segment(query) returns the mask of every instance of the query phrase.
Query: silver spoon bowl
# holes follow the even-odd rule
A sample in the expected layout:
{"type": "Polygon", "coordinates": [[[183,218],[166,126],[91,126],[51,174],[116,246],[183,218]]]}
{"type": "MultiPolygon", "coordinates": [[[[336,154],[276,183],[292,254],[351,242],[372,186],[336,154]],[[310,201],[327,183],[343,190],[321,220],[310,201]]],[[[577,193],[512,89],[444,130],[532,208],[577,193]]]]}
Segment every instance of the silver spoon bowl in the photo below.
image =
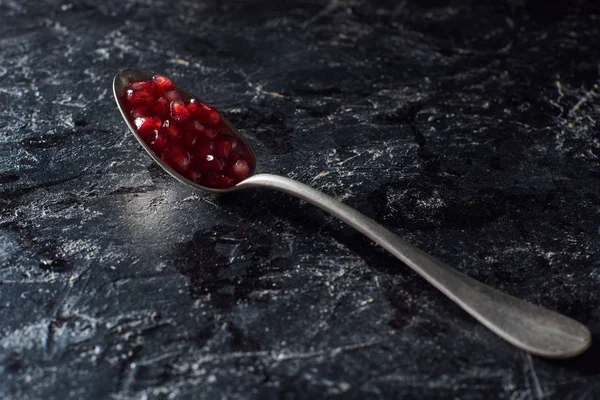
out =
{"type": "MultiPolygon", "coordinates": [[[[226,189],[215,189],[199,185],[174,171],[159,157],[153,151],[137,133],[135,128],[128,119],[120,100],[130,80],[151,80],[154,72],[132,69],[124,69],[117,73],[113,82],[113,91],[117,105],[129,129],[155,162],[178,181],[195,189],[215,193],[223,193],[248,188],[268,188],[290,194],[318,207],[352,227],[374,241],[416,272],[473,317],[496,334],[513,345],[534,355],[548,358],[561,359],[577,356],[589,348],[591,344],[591,334],[587,327],[579,322],[560,314],[513,297],[475,280],[461,273],[410,244],[372,219],[331,197],[309,186],[285,177],[269,174],[253,174],[233,187],[226,189]]],[[[252,151],[250,146],[243,136],[223,117],[221,123],[252,151]]],[[[194,97],[190,92],[177,88],[189,97],[194,97]]]]}

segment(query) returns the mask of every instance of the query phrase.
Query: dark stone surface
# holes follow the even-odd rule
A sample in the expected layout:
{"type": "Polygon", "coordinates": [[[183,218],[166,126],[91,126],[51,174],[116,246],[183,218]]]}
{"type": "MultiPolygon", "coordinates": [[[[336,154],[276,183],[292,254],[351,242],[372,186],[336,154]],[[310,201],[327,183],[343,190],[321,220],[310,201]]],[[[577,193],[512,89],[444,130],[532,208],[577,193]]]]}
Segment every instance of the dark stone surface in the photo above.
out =
{"type": "Polygon", "coordinates": [[[248,136],[258,155],[260,169],[298,179],[342,199],[468,275],[527,300],[564,313],[587,324],[600,342],[600,125],[600,6],[590,0],[552,5],[539,1],[471,2],[289,1],[98,1],[0,0],[0,383],[0,397],[20,399],[189,399],[403,398],[408,399],[600,399],[600,347],[574,360],[553,363],[518,351],[485,329],[399,262],[321,212],[290,197],[265,191],[246,191],[218,198],[190,191],[158,169],[125,128],[112,100],[111,79],[119,67],[136,66],[163,72],[217,106],[248,136]]]}

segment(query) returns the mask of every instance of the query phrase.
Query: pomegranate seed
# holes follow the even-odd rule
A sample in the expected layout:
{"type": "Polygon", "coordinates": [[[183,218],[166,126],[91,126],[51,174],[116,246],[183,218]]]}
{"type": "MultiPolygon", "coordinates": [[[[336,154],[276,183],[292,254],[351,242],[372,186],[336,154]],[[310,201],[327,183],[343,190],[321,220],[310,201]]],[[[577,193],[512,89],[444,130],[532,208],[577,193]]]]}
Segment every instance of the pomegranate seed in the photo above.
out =
{"type": "Polygon", "coordinates": [[[134,91],[139,90],[143,90],[153,94],[153,95],[157,95],[159,91],[159,89],[157,85],[152,81],[136,81],[138,82],[132,82],[131,87],[134,91]]]}
{"type": "Polygon", "coordinates": [[[209,154],[202,158],[198,158],[198,164],[203,171],[212,171],[219,172],[223,170],[225,166],[225,164],[223,160],[219,158],[209,154]]]}
{"type": "Polygon", "coordinates": [[[132,107],[147,106],[151,105],[154,100],[153,94],[145,90],[133,90],[129,89],[126,93],[126,98],[128,102],[132,107]]]}
{"type": "Polygon", "coordinates": [[[199,167],[192,165],[185,172],[186,177],[196,183],[201,183],[202,173],[199,167]]]}
{"type": "Polygon", "coordinates": [[[153,80],[161,91],[163,92],[168,91],[174,89],[175,86],[171,80],[167,77],[166,76],[157,74],[153,76],[153,80]]]}
{"type": "Polygon", "coordinates": [[[230,168],[231,176],[239,182],[247,178],[250,170],[247,160],[241,159],[234,163],[230,168]]]}
{"type": "Polygon", "coordinates": [[[163,94],[164,98],[166,99],[170,102],[178,100],[182,100],[182,95],[176,90],[170,90],[172,91],[168,91],[163,94]]]}
{"type": "Polygon", "coordinates": [[[192,100],[191,98],[186,106],[186,107],[190,113],[191,116],[194,117],[199,116],[202,110],[202,108],[199,100],[192,98],[192,100]]]}
{"type": "Polygon", "coordinates": [[[171,145],[165,149],[161,156],[162,159],[173,169],[178,172],[182,172],[186,170],[189,166],[191,162],[191,158],[189,153],[180,147],[176,145],[171,145]]]}
{"type": "Polygon", "coordinates": [[[210,141],[203,141],[198,145],[196,146],[195,157],[200,159],[204,159],[207,157],[206,156],[214,154],[215,148],[214,143],[210,141]]]}
{"type": "Polygon", "coordinates": [[[211,124],[215,124],[219,123],[220,119],[220,116],[218,112],[212,105],[203,102],[204,112],[208,121],[207,122],[211,124]]]}
{"type": "Polygon", "coordinates": [[[199,134],[204,133],[205,129],[204,125],[203,125],[199,122],[197,120],[193,120],[189,125],[190,128],[194,133],[199,134]]]}
{"type": "Polygon", "coordinates": [[[212,106],[210,104],[204,103],[196,99],[190,99],[186,107],[190,113],[191,116],[198,119],[200,123],[216,124],[220,121],[220,117],[218,111],[212,106]]]}
{"type": "Polygon", "coordinates": [[[232,138],[224,138],[217,140],[215,143],[215,150],[216,148],[215,154],[220,157],[223,158],[227,158],[236,144],[235,140],[232,138]]]}
{"type": "Polygon", "coordinates": [[[155,130],[159,129],[162,125],[162,121],[156,117],[138,117],[134,119],[134,123],[137,129],[137,133],[141,136],[149,135],[155,130]]]}
{"type": "Polygon", "coordinates": [[[181,139],[181,143],[183,144],[186,149],[192,149],[197,141],[198,137],[194,132],[190,131],[185,131],[182,135],[181,139]]]}
{"type": "Polygon", "coordinates": [[[155,114],[153,112],[150,108],[144,107],[138,107],[140,108],[135,108],[130,111],[130,116],[134,119],[140,117],[149,117],[155,114]]]}
{"type": "Polygon", "coordinates": [[[189,118],[189,112],[185,106],[182,100],[177,100],[171,102],[170,106],[171,116],[176,122],[181,123],[186,122],[189,118]]]}
{"type": "Polygon", "coordinates": [[[228,164],[232,165],[236,163],[239,160],[245,159],[243,158],[245,157],[241,154],[236,152],[231,152],[228,157],[227,160],[228,164]]]}
{"type": "Polygon", "coordinates": [[[159,97],[154,104],[151,109],[154,114],[155,115],[163,119],[165,119],[169,117],[170,109],[170,102],[166,99],[163,97],[159,97]]]}
{"type": "Polygon", "coordinates": [[[215,173],[209,173],[206,182],[207,186],[214,188],[221,189],[229,188],[235,184],[234,179],[226,175],[215,173]]]}
{"type": "Polygon", "coordinates": [[[213,140],[218,136],[219,132],[218,130],[212,127],[205,127],[204,132],[204,137],[209,140],[213,140]]]}
{"type": "Polygon", "coordinates": [[[176,124],[169,120],[166,120],[162,125],[162,130],[170,136],[171,138],[176,139],[180,139],[182,135],[179,128],[176,124]]]}
{"type": "Polygon", "coordinates": [[[162,154],[168,143],[168,136],[162,131],[156,130],[152,133],[153,134],[143,138],[151,147],[155,153],[159,156],[162,154]]]}
{"type": "Polygon", "coordinates": [[[202,108],[201,111],[197,112],[195,117],[201,122],[207,124],[216,124],[220,121],[220,117],[217,111],[213,109],[207,108],[205,104],[202,104],[202,108]]]}

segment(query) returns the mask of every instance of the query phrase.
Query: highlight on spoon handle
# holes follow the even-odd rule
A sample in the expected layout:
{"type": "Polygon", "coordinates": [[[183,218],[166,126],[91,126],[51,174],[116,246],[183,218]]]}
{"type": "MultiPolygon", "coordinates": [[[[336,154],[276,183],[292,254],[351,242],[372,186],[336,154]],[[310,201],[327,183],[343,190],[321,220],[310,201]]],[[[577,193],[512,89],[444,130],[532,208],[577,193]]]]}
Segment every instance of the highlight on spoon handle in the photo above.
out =
{"type": "Polygon", "coordinates": [[[251,177],[238,184],[236,188],[257,187],[269,188],[290,194],[306,201],[320,208],[364,234],[406,264],[489,329],[513,345],[534,355],[550,358],[567,358],[576,356],[588,349],[591,343],[591,334],[587,327],[577,321],[560,314],[521,300],[492,288],[457,271],[402,239],[372,219],[331,197],[309,186],[285,177],[267,174],[260,174],[251,177]]]}

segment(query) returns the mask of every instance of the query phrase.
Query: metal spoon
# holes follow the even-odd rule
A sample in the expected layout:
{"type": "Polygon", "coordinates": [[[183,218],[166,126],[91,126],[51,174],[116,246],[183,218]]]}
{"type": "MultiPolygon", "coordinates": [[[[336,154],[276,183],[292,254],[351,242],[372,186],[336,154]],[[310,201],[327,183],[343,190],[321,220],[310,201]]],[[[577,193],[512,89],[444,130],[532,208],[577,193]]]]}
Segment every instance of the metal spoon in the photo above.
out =
{"type": "MultiPolygon", "coordinates": [[[[381,246],[411,268],[481,323],[499,336],[515,346],[537,356],[560,359],[577,356],[589,348],[591,344],[591,334],[585,325],[563,315],[523,301],[494,289],[459,272],[408,243],[381,225],[350,207],[327,195],[306,185],[288,178],[269,174],[258,174],[251,176],[229,189],[214,189],[198,185],[174,171],[157,156],[137,133],[127,118],[120,100],[129,80],[151,80],[154,72],[131,69],[124,69],[117,73],[113,82],[113,91],[117,105],[129,129],[150,155],[165,171],[179,181],[195,189],[216,193],[220,193],[249,188],[267,188],[284,192],[313,204],[354,228],[381,246]]],[[[249,145],[234,127],[224,119],[222,123],[227,124],[236,135],[251,149],[249,145]]],[[[184,93],[193,96],[184,90],[180,89],[184,93]]]]}

